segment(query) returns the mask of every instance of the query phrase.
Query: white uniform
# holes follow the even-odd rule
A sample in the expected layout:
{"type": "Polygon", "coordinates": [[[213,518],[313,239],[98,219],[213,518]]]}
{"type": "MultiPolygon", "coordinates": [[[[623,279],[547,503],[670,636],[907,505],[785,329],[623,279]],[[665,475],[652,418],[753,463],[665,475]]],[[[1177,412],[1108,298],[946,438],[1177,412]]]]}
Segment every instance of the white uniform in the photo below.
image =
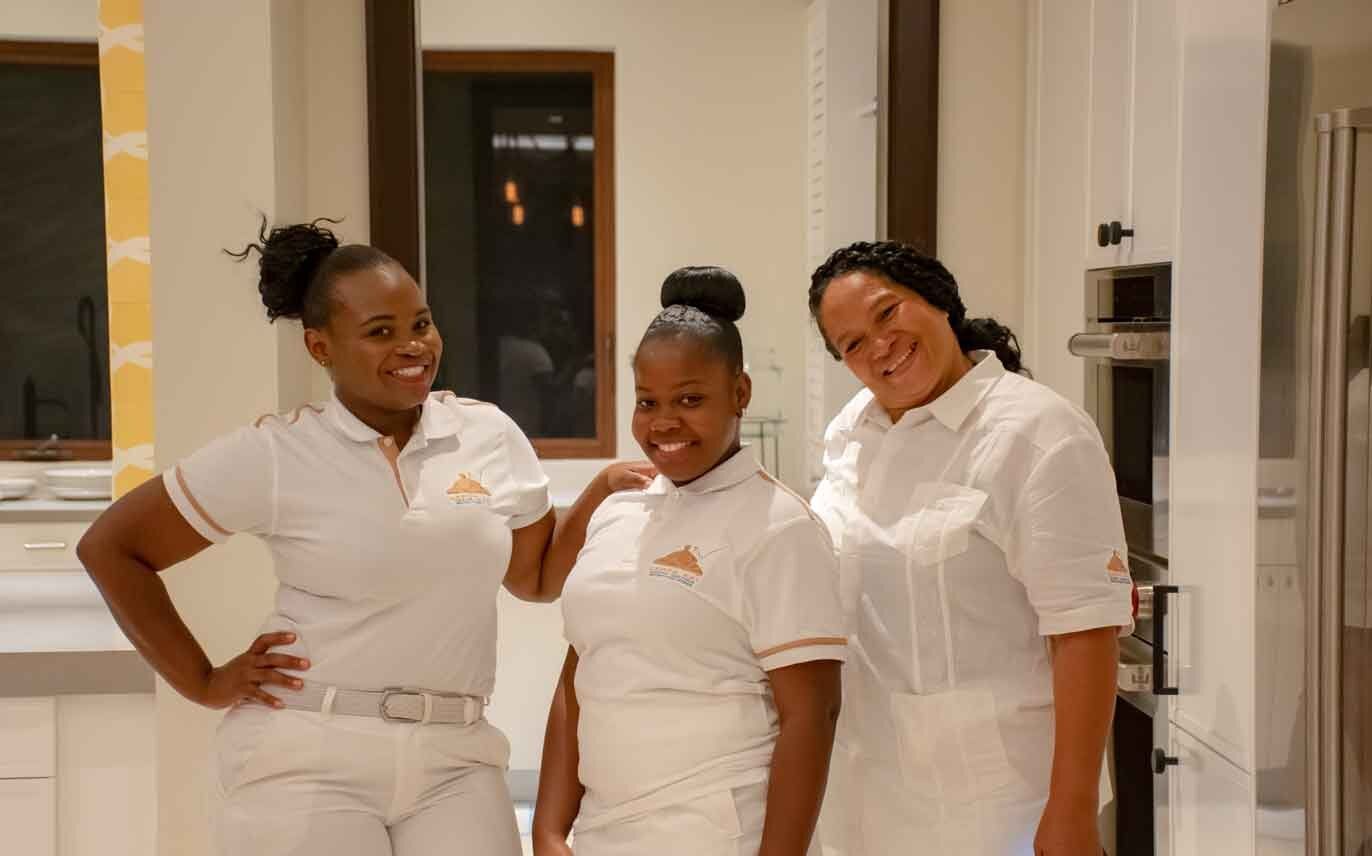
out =
{"type": "Polygon", "coordinates": [[[1111,468],[1098,433],[1087,416],[1038,382],[1006,372],[994,354],[977,351],[975,368],[934,402],[906,413],[895,426],[868,390],[861,391],[832,422],[826,435],[825,470],[812,505],[829,526],[838,549],[844,599],[854,632],[831,789],[824,820],[825,842],[847,856],[935,853],[963,856],[1032,856],[1032,841],[1048,794],[1054,735],[1052,671],[1045,637],[1101,627],[1132,629],[1131,589],[1122,525],[1111,468]]]}
{"type": "MultiPolygon", "coordinates": [[[[511,555],[512,531],[536,522],[550,509],[546,480],[530,444],[510,419],[494,407],[434,392],[425,403],[413,436],[401,452],[335,400],[282,417],[268,417],[215,441],[164,473],[164,483],[179,512],[204,537],[216,543],[239,531],[260,536],[272,553],[279,584],[275,610],[260,630],[294,632],[298,641],[280,651],[310,659],[312,667],[298,676],[313,684],[365,690],[405,687],[483,697],[493,692],[496,648],[496,597],[511,555]]],[[[509,742],[484,719],[471,726],[400,724],[378,719],[248,705],[231,710],[217,736],[218,780],[224,797],[219,826],[221,852],[228,854],[391,854],[424,854],[452,836],[472,844],[475,853],[519,853],[512,807],[502,773],[508,761],[509,742]]],[[[288,689],[268,687],[283,698],[288,689]]]]}
{"type": "Polygon", "coordinates": [[[779,724],[766,672],[802,662],[845,659],[845,638],[832,545],[823,526],[800,499],[770,479],[747,448],[681,489],[660,475],[645,491],[615,494],[605,501],[590,520],[586,544],[566,585],[562,601],[567,637],[580,658],[574,684],[579,704],[579,777],[586,789],[574,834],[577,856],[756,855],[761,836],[767,783],[779,724]]]}

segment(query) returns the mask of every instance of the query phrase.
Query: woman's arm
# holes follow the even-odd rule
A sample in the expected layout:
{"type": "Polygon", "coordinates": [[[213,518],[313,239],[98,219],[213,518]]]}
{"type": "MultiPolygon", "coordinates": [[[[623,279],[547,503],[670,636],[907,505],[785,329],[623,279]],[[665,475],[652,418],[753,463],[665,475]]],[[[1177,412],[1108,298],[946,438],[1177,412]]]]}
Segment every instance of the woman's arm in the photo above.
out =
{"type": "Polygon", "coordinates": [[[292,634],[267,634],[257,639],[248,651],[216,670],[179,616],[158,573],[204,550],[210,543],[179,514],[160,477],[147,481],[116,502],[93,523],[77,545],[77,555],[105,599],[115,619],[132,644],[162,677],[188,700],[217,709],[247,698],[271,705],[277,700],[261,688],[264,683],[293,686],[299,682],[275,670],[280,668],[305,669],[308,664],[294,657],[269,653],[269,648],[295,641],[292,634]]]}
{"type": "Polygon", "coordinates": [[[768,672],[779,717],[780,732],[774,752],[767,798],[766,816],[759,856],[804,856],[813,835],[825,790],[835,732],[841,701],[841,662],[829,660],[819,660],[784,667],[768,672]]]}
{"type": "Polygon", "coordinates": [[[577,739],[579,712],[574,683],[578,659],[574,649],[570,647],[551,704],[546,729],[535,815],[533,822],[533,843],[536,856],[570,856],[571,852],[566,842],[578,812],[584,790],[578,778],[579,753],[577,739]]]}
{"type": "Polygon", "coordinates": [[[1050,637],[1053,663],[1055,738],[1049,798],[1035,838],[1035,856],[1068,856],[1101,852],[1097,825],[1099,786],[1106,740],[1114,710],[1119,628],[1107,627],[1050,637]]]}
{"type": "Polygon", "coordinates": [[[641,489],[648,485],[655,470],[647,462],[615,463],[601,471],[583,491],[571,508],[560,516],[551,512],[535,524],[515,531],[511,557],[504,583],[507,590],[522,600],[536,602],[550,602],[557,599],[585,541],[587,525],[596,508],[611,494],[620,490],[641,489]]]}

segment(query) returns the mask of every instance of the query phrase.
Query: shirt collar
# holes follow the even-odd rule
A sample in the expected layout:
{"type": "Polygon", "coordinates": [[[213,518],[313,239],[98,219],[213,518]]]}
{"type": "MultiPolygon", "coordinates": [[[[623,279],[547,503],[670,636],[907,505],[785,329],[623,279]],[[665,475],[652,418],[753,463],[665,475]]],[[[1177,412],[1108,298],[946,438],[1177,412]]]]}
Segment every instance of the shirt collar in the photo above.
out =
{"type": "MultiPolygon", "coordinates": [[[[762,469],[751,446],[744,446],[736,453],[700,477],[679,488],[681,492],[691,494],[703,494],[728,489],[743,482],[762,469]]],[[[664,475],[659,474],[644,492],[650,495],[665,495],[679,489],[664,475]]]]}
{"type": "MultiPolygon", "coordinates": [[[[898,424],[912,426],[934,418],[951,431],[958,431],[972,411],[1006,373],[1003,365],[993,351],[978,350],[968,353],[975,365],[966,374],[940,396],[922,407],[914,408],[903,415],[898,424]]],[[[864,409],[861,419],[873,421],[885,427],[891,427],[890,419],[874,396],[864,409]]]]}
{"type": "MultiPolygon", "coordinates": [[[[456,434],[462,420],[455,407],[444,399],[452,394],[444,392],[430,395],[424,402],[412,439],[427,441],[456,434]]],[[[382,435],[357,417],[334,395],[326,406],[326,412],[329,420],[337,430],[349,439],[358,442],[375,442],[382,435]]]]}

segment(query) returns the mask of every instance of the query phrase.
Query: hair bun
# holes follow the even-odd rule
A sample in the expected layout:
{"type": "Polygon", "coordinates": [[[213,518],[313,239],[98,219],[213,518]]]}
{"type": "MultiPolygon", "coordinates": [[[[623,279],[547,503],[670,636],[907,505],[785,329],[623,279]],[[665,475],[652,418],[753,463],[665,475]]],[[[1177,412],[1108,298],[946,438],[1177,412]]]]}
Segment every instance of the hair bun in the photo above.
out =
{"type": "Polygon", "coordinates": [[[335,223],[339,221],[321,218],[309,223],[273,227],[269,230],[265,219],[260,229],[258,242],[248,244],[241,252],[229,254],[241,260],[254,250],[259,254],[259,276],[258,289],[270,320],[282,317],[300,319],[304,313],[307,293],[322,264],[341,243],[331,230],[318,224],[322,222],[335,223]]]}
{"type": "Polygon", "coordinates": [[[746,298],[742,285],[734,274],[724,268],[713,266],[690,266],[677,269],[667,276],[662,285],[661,294],[661,306],[685,305],[695,308],[715,318],[735,322],[743,317],[746,307],[746,298]]]}

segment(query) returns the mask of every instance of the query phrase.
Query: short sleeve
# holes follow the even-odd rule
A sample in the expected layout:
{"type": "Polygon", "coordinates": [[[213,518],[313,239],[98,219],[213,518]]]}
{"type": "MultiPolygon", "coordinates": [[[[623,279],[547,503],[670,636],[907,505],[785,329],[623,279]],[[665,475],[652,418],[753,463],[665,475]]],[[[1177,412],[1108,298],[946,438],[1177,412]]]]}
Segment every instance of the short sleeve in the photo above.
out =
{"type": "Polygon", "coordinates": [[[1007,557],[1010,570],[1023,584],[1039,620],[1039,634],[1049,636],[1107,627],[1121,627],[1121,636],[1132,632],[1132,582],[1127,566],[1127,551],[1113,475],[1104,447],[1093,437],[1075,436],[1059,443],[1038,461],[1022,488],[1009,532],[1007,557]]]}
{"type": "Polygon", "coordinates": [[[274,447],[267,430],[257,427],[244,427],[213,441],[163,473],[164,484],[173,503],[187,522],[209,541],[217,543],[236,533],[271,534],[274,528],[276,504],[274,447]]]}
{"type": "Polygon", "coordinates": [[[847,643],[838,589],[838,569],[835,554],[822,524],[808,517],[787,523],[767,534],[741,568],[743,622],[758,660],[765,671],[817,660],[845,660],[847,643]]]}
{"type": "Polygon", "coordinates": [[[505,425],[504,455],[506,459],[508,484],[502,487],[509,491],[508,524],[512,530],[524,528],[539,521],[552,507],[548,487],[549,481],[530,442],[512,419],[502,414],[505,425]]]}

